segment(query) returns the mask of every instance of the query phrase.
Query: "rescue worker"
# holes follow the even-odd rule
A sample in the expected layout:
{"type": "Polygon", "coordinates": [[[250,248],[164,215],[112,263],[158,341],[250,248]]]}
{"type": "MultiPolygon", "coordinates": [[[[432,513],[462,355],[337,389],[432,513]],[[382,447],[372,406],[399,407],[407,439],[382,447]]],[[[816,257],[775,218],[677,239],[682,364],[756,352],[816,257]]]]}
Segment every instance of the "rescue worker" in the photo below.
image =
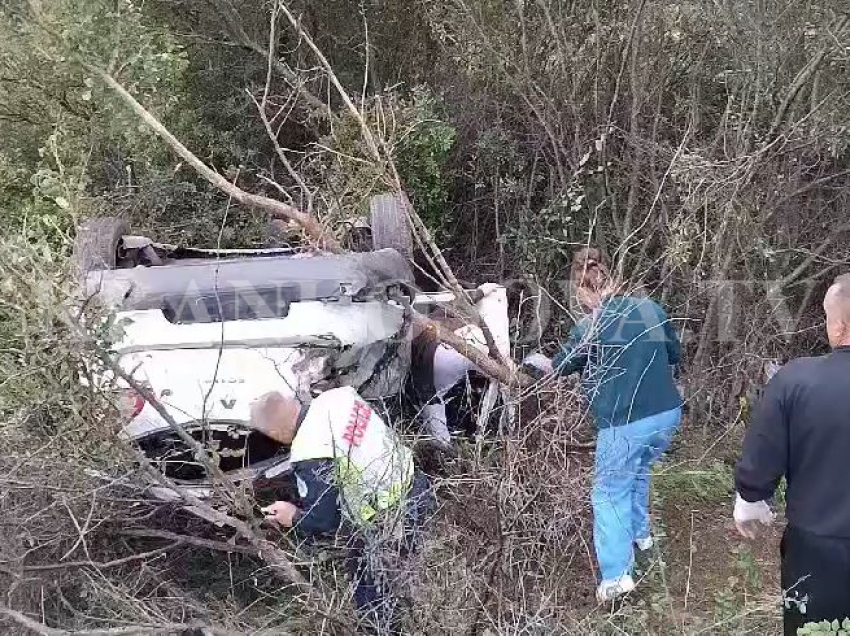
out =
{"type": "Polygon", "coordinates": [[[354,601],[361,614],[371,622],[385,627],[392,622],[392,602],[384,587],[373,540],[380,531],[400,539],[403,554],[413,548],[423,521],[434,503],[427,478],[415,468],[412,453],[354,388],[345,387],[324,391],[306,407],[292,397],[275,392],[267,394],[252,404],[252,425],[276,441],[291,447],[290,457],[300,496],[299,505],[279,500],[263,510],[268,519],[312,537],[339,533],[348,539],[346,569],[355,586],[354,601]]]}
{"type": "MultiPolygon", "coordinates": [[[[465,398],[465,382],[468,373],[479,370],[475,364],[454,349],[439,341],[435,332],[431,330],[424,330],[415,337],[412,343],[410,383],[413,395],[419,407],[419,419],[426,433],[442,446],[447,447],[451,442],[451,435],[461,430],[463,424],[458,416],[461,401],[465,398]]],[[[485,283],[472,292],[472,297],[482,318],[490,328],[499,349],[505,359],[509,359],[509,343],[498,339],[508,333],[507,324],[500,324],[507,319],[507,297],[505,288],[492,283],[485,283]]],[[[472,346],[486,353],[488,349],[483,332],[479,326],[467,323],[449,314],[441,307],[428,315],[431,319],[450,329],[472,346]]]]}
{"type": "Polygon", "coordinates": [[[850,617],[850,490],[847,486],[847,467],[850,460],[850,273],[837,278],[825,296],[826,329],[832,352],[824,356],[795,359],[782,367],[768,383],[753,416],[745,437],[742,455],[736,467],[736,499],[733,516],[738,532],[747,539],[755,538],[758,524],[771,524],[775,516],[769,504],[782,477],[787,480],[786,509],[787,525],[781,543],[781,581],[784,597],[784,634],[793,636],[804,623],[839,620],[850,617]]]}
{"type": "Polygon", "coordinates": [[[583,392],[593,415],[598,432],[596,446],[594,479],[591,498],[594,516],[594,544],[602,579],[597,589],[598,601],[609,601],[634,589],[633,571],[635,550],[646,551],[653,546],[649,516],[651,467],[667,449],[681,419],[682,400],[674,382],[672,367],[680,361],[680,341],[664,311],[651,299],[617,294],[599,249],[585,248],[575,255],[571,269],[571,279],[576,298],[586,315],[574,325],[562,350],[548,365],[541,355],[527,357],[524,364],[564,375],[581,372],[583,392]]]}

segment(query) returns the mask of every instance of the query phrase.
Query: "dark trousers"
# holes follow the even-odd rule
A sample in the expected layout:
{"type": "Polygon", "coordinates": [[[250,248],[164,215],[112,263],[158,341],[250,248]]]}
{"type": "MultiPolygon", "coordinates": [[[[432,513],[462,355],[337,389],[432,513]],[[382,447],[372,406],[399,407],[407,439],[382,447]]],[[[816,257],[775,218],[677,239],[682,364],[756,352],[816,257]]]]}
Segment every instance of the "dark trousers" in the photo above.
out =
{"type": "MultiPolygon", "coordinates": [[[[365,530],[353,530],[348,538],[345,565],[347,573],[354,586],[354,603],[361,617],[370,623],[384,627],[385,631],[393,622],[393,609],[394,603],[387,590],[388,582],[382,574],[382,547],[379,541],[372,541],[365,530]]],[[[415,550],[420,541],[424,523],[434,510],[435,500],[428,478],[417,470],[409,493],[404,501],[403,534],[398,550],[399,556],[403,557],[415,550]]]]}
{"type": "Polygon", "coordinates": [[[784,636],[796,636],[798,629],[807,623],[828,620],[841,620],[850,617],[850,539],[821,537],[788,525],[783,536],[780,550],[782,558],[781,581],[784,598],[784,636]]]}
{"type": "Polygon", "coordinates": [[[367,540],[358,532],[354,532],[348,539],[346,548],[345,569],[350,581],[354,584],[353,600],[360,616],[374,623],[382,623],[385,610],[384,598],[378,578],[375,565],[368,551],[367,540]]]}

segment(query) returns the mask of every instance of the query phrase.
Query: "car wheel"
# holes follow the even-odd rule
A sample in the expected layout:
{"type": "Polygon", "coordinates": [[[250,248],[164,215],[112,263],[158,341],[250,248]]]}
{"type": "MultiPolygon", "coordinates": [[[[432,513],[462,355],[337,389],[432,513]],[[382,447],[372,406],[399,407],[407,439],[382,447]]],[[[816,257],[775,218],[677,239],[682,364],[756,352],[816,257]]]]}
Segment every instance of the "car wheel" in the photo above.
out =
{"type": "Polygon", "coordinates": [[[119,251],[123,241],[123,236],[130,233],[128,223],[121,219],[110,217],[87,219],[78,229],[74,247],[74,260],[79,272],[83,275],[91,271],[118,268],[120,261],[119,251]]]}
{"type": "Polygon", "coordinates": [[[385,194],[372,197],[370,204],[370,219],[373,250],[391,248],[395,249],[407,258],[411,258],[413,253],[413,239],[408,222],[406,208],[409,204],[405,194],[385,194]]]}

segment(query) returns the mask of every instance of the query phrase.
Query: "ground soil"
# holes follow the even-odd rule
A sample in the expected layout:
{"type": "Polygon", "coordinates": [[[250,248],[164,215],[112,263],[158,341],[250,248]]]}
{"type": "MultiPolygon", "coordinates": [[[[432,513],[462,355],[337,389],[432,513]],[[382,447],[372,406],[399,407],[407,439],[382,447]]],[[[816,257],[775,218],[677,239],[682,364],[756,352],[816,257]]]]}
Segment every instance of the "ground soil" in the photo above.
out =
{"type": "MultiPolygon", "coordinates": [[[[715,625],[704,633],[721,634],[742,632],[729,630],[717,622],[723,619],[723,602],[728,603],[733,617],[735,608],[763,604],[769,608],[780,596],[779,573],[779,539],[781,531],[778,526],[764,532],[760,539],[752,542],[744,540],[738,536],[731,521],[731,504],[698,502],[695,506],[679,501],[672,501],[663,506],[662,514],[668,535],[663,547],[668,585],[681,621],[686,626],[715,625]]],[[[765,623],[763,634],[778,633],[778,623],[765,623]]],[[[780,616],[777,608],[774,617],[780,616]]]]}

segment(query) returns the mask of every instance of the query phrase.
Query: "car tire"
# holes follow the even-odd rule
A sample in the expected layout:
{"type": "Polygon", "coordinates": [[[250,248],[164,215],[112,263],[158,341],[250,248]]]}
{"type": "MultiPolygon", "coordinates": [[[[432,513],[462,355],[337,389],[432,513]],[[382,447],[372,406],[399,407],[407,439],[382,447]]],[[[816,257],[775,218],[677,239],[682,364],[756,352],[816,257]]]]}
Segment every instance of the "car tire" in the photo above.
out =
{"type": "Polygon", "coordinates": [[[395,249],[407,258],[411,258],[413,254],[413,238],[408,222],[406,208],[409,204],[405,194],[383,194],[372,197],[370,201],[370,220],[373,251],[388,248],[395,249]]]}
{"type": "Polygon", "coordinates": [[[76,267],[83,276],[91,271],[115,269],[119,267],[120,260],[119,251],[123,241],[123,236],[131,233],[128,223],[124,220],[112,217],[101,217],[86,220],[78,229],[74,247],[73,256],[76,267]]]}

